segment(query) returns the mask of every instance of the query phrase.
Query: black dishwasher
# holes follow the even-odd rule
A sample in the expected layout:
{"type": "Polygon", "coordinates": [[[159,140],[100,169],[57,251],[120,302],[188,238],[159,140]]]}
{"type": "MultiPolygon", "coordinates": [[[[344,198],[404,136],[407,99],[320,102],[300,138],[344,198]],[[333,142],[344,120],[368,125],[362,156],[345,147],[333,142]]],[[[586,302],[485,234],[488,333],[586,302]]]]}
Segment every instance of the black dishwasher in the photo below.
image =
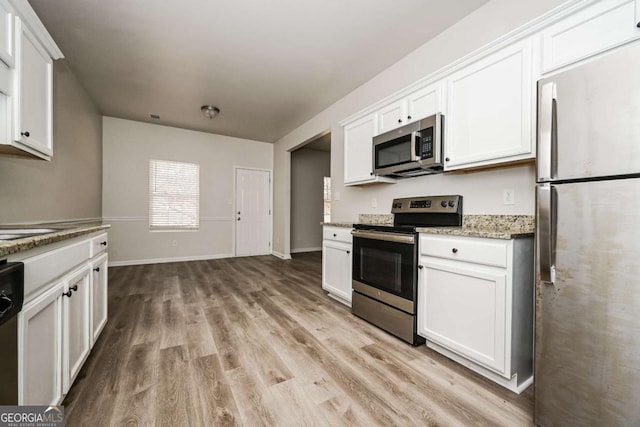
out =
{"type": "Polygon", "coordinates": [[[24,293],[24,265],[20,262],[9,263],[5,260],[0,260],[0,364],[2,371],[0,378],[0,405],[18,405],[18,314],[22,308],[24,293]]]}

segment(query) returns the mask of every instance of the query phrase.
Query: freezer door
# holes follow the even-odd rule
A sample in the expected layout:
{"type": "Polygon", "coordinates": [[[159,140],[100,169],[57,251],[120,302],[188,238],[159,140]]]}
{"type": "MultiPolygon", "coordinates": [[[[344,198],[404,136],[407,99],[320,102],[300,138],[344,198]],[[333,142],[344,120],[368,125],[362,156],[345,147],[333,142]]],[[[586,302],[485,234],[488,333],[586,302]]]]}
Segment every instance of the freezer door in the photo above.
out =
{"type": "Polygon", "coordinates": [[[538,182],[622,175],[640,173],[640,79],[636,76],[640,67],[640,45],[635,45],[607,55],[598,60],[538,82],[538,182]]]}
{"type": "Polygon", "coordinates": [[[534,393],[535,423],[541,426],[617,426],[640,425],[640,238],[640,178],[551,185],[550,191],[538,190],[538,202],[550,207],[539,211],[538,225],[551,231],[538,230],[538,235],[556,235],[554,245],[540,237],[537,247],[536,325],[534,393]],[[555,274],[548,275],[542,269],[554,266],[555,274]],[[539,260],[545,256],[550,256],[546,265],[539,260]],[[552,197],[544,202],[542,197],[552,197]]]}

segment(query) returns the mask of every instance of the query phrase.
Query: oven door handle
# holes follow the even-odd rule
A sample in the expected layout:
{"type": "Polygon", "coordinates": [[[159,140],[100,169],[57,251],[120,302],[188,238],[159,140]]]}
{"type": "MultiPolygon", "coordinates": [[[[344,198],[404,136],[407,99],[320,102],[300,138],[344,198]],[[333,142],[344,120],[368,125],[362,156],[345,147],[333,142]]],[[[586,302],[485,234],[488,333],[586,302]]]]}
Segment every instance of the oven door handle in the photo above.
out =
{"type": "Polygon", "coordinates": [[[355,237],[376,240],[388,241],[391,242],[409,244],[415,244],[415,236],[388,232],[369,231],[363,230],[352,230],[351,234],[355,237]]]}

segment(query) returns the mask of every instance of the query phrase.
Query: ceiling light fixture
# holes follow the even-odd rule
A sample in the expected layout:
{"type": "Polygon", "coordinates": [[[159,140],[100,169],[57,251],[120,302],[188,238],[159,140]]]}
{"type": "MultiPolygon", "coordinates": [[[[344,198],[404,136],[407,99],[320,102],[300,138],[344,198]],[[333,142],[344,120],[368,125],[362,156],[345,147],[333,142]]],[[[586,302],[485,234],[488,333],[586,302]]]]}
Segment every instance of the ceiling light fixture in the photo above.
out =
{"type": "Polygon", "coordinates": [[[216,107],[209,105],[205,105],[201,107],[201,110],[204,116],[210,119],[212,119],[217,116],[220,112],[220,109],[216,107]]]}

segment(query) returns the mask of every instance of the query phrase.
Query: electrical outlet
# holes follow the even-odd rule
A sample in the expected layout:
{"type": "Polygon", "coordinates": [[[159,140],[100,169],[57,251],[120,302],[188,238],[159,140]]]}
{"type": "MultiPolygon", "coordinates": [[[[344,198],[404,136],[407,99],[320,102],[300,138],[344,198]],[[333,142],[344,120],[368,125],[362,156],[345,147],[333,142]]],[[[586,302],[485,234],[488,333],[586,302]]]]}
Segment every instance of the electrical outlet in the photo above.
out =
{"type": "Polygon", "coordinates": [[[514,205],[515,203],[515,191],[512,189],[504,189],[503,192],[503,204],[506,205],[514,205]]]}
{"type": "Polygon", "coordinates": [[[376,208],[377,206],[377,200],[376,198],[372,198],[371,201],[371,206],[372,208],[376,208]]]}

